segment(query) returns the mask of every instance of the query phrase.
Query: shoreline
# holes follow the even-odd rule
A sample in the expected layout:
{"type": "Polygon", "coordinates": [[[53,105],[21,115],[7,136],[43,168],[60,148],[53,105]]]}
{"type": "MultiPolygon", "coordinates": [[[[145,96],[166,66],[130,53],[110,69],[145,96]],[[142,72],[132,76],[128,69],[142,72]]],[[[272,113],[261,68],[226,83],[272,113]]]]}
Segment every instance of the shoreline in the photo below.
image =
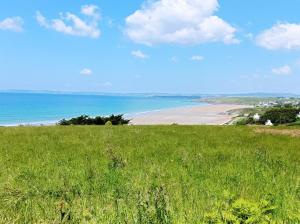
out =
{"type": "Polygon", "coordinates": [[[57,121],[46,121],[30,122],[17,123],[5,124],[0,124],[0,127],[12,127],[31,126],[33,127],[38,126],[55,126],[59,120],[57,121]]]}
{"type": "Polygon", "coordinates": [[[225,104],[206,104],[208,105],[182,107],[170,109],[167,109],[155,112],[151,112],[133,117],[131,121],[131,125],[168,125],[172,124],[185,125],[225,125],[238,115],[237,113],[229,113],[229,111],[248,108],[253,107],[249,105],[225,104]]]}
{"type": "Polygon", "coordinates": [[[133,118],[148,114],[160,112],[168,110],[172,110],[176,109],[185,108],[197,107],[211,105],[213,104],[198,102],[197,104],[181,106],[167,108],[157,109],[150,110],[146,111],[136,112],[125,113],[124,116],[125,118],[129,119],[133,119],[133,118]]]}
{"type": "MultiPolygon", "coordinates": [[[[200,105],[194,105],[171,108],[140,112],[124,114],[124,117],[131,120],[130,125],[168,125],[172,124],[187,125],[224,125],[232,120],[237,114],[229,113],[229,111],[238,109],[251,108],[252,106],[248,105],[226,104],[207,104],[200,105]]],[[[56,125],[59,120],[55,121],[47,121],[29,122],[6,124],[0,124],[0,127],[7,127],[30,126],[34,127],[41,126],[52,126],[56,125]]]]}

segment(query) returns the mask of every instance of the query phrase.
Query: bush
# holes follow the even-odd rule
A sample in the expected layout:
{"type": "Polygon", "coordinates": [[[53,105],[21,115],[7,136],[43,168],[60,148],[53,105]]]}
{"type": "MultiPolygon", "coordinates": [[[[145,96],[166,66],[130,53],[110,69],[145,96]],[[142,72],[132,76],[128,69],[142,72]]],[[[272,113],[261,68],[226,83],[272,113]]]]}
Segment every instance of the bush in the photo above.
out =
{"type": "Polygon", "coordinates": [[[245,118],[242,118],[235,122],[235,125],[244,125],[253,124],[254,122],[253,118],[249,117],[245,118]]]}
{"type": "Polygon", "coordinates": [[[135,223],[142,224],[169,224],[173,223],[171,215],[169,200],[167,193],[164,187],[153,184],[150,189],[146,192],[139,192],[137,204],[137,209],[138,213],[137,216],[137,222],[135,223]]]}
{"type": "Polygon", "coordinates": [[[271,120],[272,123],[276,125],[281,124],[293,123],[294,122],[297,120],[297,115],[298,115],[300,110],[295,108],[276,108],[274,109],[268,110],[265,114],[261,116],[260,122],[261,124],[265,124],[267,120],[271,120]]]}
{"type": "Polygon", "coordinates": [[[112,122],[111,121],[107,121],[105,124],[105,126],[111,126],[112,124],[112,122]]]}
{"type": "Polygon", "coordinates": [[[300,126],[300,119],[298,118],[295,122],[288,124],[288,126],[300,126]]]}
{"type": "Polygon", "coordinates": [[[246,223],[251,224],[256,224],[260,223],[264,224],[271,223],[273,219],[273,215],[275,208],[272,201],[267,200],[263,200],[258,203],[248,201],[244,199],[231,200],[232,199],[225,202],[219,204],[219,208],[215,208],[213,212],[205,214],[205,223],[233,223],[242,224],[246,223]]]}
{"type": "Polygon", "coordinates": [[[93,118],[86,115],[81,115],[81,116],[68,120],[64,119],[58,122],[58,125],[64,125],[62,126],[73,125],[104,125],[108,124],[113,125],[122,125],[129,124],[130,120],[125,119],[124,120],[123,115],[112,115],[108,117],[104,117],[98,116],[93,118]]]}

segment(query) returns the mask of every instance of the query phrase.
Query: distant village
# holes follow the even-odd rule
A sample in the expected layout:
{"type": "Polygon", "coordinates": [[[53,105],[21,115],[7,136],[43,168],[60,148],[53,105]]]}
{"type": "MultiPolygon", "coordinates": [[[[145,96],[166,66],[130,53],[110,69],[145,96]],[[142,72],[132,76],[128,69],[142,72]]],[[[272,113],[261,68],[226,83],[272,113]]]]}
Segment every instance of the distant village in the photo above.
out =
{"type": "Polygon", "coordinates": [[[261,101],[254,104],[254,107],[241,113],[238,117],[231,122],[231,124],[246,125],[263,125],[267,126],[282,125],[300,125],[300,98],[268,98],[270,99],[264,98],[266,99],[261,99],[261,101]]]}
{"type": "Polygon", "coordinates": [[[300,107],[300,98],[279,98],[277,99],[272,99],[260,102],[256,105],[259,107],[277,107],[288,106],[288,105],[292,107],[300,107]]]}

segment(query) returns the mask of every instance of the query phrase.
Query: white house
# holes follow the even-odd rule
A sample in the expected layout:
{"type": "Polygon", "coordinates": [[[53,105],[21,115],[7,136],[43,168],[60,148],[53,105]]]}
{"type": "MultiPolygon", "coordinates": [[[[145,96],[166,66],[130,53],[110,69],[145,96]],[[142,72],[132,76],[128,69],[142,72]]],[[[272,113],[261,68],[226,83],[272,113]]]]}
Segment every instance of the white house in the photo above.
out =
{"type": "Polygon", "coordinates": [[[257,112],[253,117],[254,121],[259,121],[260,120],[260,116],[257,112]]]}
{"type": "Polygon", "coordinates": [[[299,114],[298,113],[297,118],[300,118],[300,111],[299,114]]]}
{"type": "Polygon", "coordinates": [[[272,124],[271,120],[266,120],[268,121],[264,124],[267,126],[273,126],[273,122],[272,124]]]}

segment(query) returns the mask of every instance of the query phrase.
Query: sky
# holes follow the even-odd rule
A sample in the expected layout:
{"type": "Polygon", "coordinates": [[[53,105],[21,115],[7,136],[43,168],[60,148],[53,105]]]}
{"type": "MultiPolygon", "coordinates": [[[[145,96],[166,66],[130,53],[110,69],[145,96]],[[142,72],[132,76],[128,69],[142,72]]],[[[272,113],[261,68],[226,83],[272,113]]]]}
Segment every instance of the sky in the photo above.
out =
{"type": "Polygon", "coordinates": [[[299,0],[278,0],[274,1],[248,0],[101,0],[78,0],[74,1],[60,0],[43,1],[39,0],[2,0],[0,8],[0,90],[36,90],[92,92],[127,93],[187,93],[191,94],[248,93],[260,92],[269,93],[300,93],[300,27],[299,0]]]}

